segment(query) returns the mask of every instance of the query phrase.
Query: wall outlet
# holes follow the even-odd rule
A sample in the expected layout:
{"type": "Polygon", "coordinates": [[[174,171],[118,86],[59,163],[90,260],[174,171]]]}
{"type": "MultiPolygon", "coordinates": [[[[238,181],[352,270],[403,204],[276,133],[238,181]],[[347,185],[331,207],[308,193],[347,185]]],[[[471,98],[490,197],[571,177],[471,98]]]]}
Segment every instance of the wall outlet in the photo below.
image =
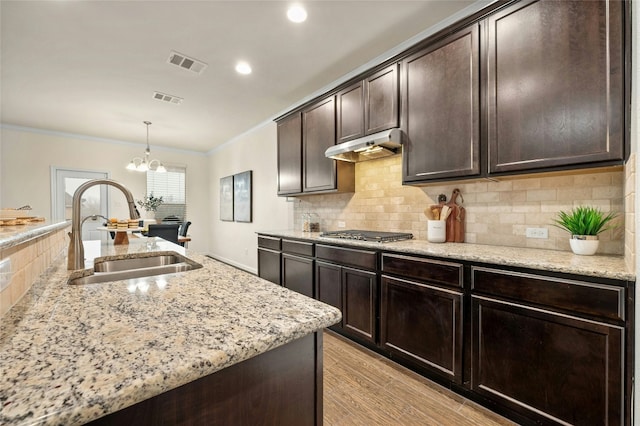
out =
{"type": "Polygon", "coordinates": [[[337,223],[337,227],[340,228],[345,228],[346,225],[344,221],[338,221],[337,223]]]}
{"type": "Polygon", "coordinates": [[[527,238],[548,239],[548,229],[546,228],[526,228],[526,236],[527,238]]]}

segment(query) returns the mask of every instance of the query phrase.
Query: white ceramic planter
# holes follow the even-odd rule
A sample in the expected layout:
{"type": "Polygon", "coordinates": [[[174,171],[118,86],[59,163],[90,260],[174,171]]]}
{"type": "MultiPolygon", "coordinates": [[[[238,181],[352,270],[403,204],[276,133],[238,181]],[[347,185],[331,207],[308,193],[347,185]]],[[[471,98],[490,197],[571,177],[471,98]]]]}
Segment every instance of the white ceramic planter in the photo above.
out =
{"type": "Polygon", "coordinates": [[[580,255],[594,255],[597,251],[599,245],[599,241],[598,236],[584,235],[573,235],[570,239],[570,245],[573,253],[580,255]]]}

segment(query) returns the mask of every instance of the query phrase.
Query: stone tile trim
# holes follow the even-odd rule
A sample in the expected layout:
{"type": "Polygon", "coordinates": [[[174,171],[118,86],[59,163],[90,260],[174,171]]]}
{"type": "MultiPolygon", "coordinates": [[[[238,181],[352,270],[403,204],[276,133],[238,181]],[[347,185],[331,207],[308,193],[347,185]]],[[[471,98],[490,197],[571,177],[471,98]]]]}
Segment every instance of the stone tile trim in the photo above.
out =
{"type": "Polygon", "coordinates": [[[636,230],[635,226],[636,222],[635,204],[636,200],[636,167],[638,159],[637,155],[634,151],[630,156],[625,166],[624,200],[625,212],[625,218],[624,253],[626,266],[631,271],[635,272],[636,268],[636,249],[635,245],[636,237],[636,230]]]}

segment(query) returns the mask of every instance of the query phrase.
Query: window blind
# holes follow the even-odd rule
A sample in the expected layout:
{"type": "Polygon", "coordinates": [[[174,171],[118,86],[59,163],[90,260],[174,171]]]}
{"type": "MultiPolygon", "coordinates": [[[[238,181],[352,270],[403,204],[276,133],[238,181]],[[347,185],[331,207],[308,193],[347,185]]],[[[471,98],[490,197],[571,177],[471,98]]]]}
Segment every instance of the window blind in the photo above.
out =
{"type": "Polygon", "coordinates": [[[147,194],[154,193],[152,194],[157,197],[163,196],[163,203],[158,209],[156,213],[156,217],[163,218],[171,216],[177,216],[180,221],[185,221],[187,212],[186,203],[186,167],[174,166],[165,166],[167,172],[161,173],[151,170],[147,171],[147,194]]]}

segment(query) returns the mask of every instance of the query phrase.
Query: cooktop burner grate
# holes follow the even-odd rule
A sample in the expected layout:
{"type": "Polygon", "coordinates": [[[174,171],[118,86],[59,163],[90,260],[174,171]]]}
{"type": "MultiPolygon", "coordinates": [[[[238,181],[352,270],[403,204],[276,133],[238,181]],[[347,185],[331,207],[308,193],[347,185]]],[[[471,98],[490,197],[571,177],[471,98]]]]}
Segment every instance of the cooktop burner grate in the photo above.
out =
{"type": "Polygon", "coordinates": [[[357,230],[346,230],[342,231],[333,231],[323,232],[320,237],[355,240],[381,242],[388,242],[412,239],[413,235],[410,233],[388,232],[357,230]]]}

